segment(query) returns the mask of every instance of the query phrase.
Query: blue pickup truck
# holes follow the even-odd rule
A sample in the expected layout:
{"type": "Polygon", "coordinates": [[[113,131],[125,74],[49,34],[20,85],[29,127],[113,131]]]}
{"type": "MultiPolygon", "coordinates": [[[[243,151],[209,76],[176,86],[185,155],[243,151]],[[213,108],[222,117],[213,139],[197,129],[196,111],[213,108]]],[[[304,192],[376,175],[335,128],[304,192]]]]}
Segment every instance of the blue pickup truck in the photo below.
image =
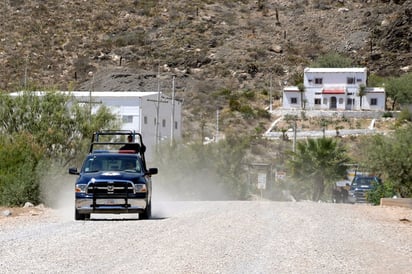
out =
{"type": "Polygon", "coordinates": [[[351,203],[365,203],[369,202],[367,196],[369,192],[375,190],[378,185],[382,184],[382,180],[379,177],[375,176],[366,176],[358,175],[353,178],[350,188],[348,197],[348,201],[351,203]]]}
{"type": "Polygon", "coordinates": [[[78,175],[75,184],[75,220],[81,220],[90,219],[91,213],[108,213],[112,214],[129,213],[139,213],[139,219],[149,219],[151,216],[151,207],[152,187],[151,176],[158,173],[158,168],[151,168],[147,169],[144,155],[145,149],[141,134],[130,131],[100,131],[94,133],[92,139],[89,153],[84,161],[80,170],[73,168],[69,168],[69,174],[78,175]],[[128,140],[121,141],[126,137],[128,140]]]}

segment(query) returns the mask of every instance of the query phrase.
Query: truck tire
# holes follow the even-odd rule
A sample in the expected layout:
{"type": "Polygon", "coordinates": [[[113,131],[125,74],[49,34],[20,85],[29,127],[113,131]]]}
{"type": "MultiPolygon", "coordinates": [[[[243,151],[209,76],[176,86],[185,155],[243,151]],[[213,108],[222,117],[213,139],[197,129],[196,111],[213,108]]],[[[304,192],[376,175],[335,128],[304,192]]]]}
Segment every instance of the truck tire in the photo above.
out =
{"type": "Polygon", "coordinates": [[[140,214],[139,215],[139,219],[150,219],[151,217],[151,203],[149,203],[146,208],[144,212],[140,214]]]}
{"type": "Polygon", "coordinates": [[[85,220],[86,218],[90,218],[90,214],[80,214],[76,208],[75,210],[75,220],[85,220]]]}

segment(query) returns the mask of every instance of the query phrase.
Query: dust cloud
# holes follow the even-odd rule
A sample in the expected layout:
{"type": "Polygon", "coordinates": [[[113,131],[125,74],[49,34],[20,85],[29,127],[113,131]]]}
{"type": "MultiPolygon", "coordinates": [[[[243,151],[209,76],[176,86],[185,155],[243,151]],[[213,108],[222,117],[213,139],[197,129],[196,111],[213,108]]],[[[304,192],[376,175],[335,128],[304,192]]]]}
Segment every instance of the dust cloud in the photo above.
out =
{"type": "Polygon", "coordinates": [[[56,210],[58,215],[65,220],[72,220],[74,217],[74,186],[76,177],[68,174],[64,174],[63,168],[59,168],[58,174],[56,171],[48,171],[42,179],[40,184],[41,198],[46,207],[50,207],[56,210]]]}
{"type": "MultiPolygon", "coordinates": [[[[162,218],[167,217],[179,211],[179,201],[204,201],[227,200],[233,200],[234,195],[228,187],[223,184],[223,180],[216,174],[207,170],[198,169],[190,170],[173,170],[161,167],[158,174],[152,176],[152,214],[153,218],[162,218]]],[[[48,170],[43,177],[40,184],[41,195],[41,199],[45,206],[55,209],[60,218],[67,220],[73,220],[74,216],[74,188],[76,177],[68,174],[67,168],[50,166],[48,170]]]]}

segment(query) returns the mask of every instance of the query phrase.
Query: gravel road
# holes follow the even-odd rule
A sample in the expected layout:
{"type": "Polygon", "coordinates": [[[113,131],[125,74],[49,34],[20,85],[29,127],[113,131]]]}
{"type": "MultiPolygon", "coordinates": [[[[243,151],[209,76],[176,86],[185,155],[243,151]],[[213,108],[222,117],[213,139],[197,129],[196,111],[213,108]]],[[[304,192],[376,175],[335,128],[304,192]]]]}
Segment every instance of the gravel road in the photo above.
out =
{"type": "Polygon", "coordinates": [[[412,273],[412,209],[339,204],[304,202],[238,201],[194,202],[157,202],[153,204],[154,218],[149,220],[136,220],[137,215],[93,215],[90,221],[72,221],[72,210],[58,210],[46,209],[37,214],[15,217],[1,217],[0,222],[0,273],[7,273],[412,273]]]}

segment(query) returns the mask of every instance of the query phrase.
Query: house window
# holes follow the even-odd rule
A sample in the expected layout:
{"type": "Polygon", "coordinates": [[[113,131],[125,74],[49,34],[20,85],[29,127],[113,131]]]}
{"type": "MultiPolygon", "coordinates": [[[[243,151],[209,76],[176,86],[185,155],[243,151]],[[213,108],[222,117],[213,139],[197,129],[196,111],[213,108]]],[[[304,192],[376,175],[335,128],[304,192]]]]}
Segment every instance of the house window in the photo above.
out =
{"type": "Polygon", "coordinates": [[[352,105],[353,99],[352,98],[348,98],[347,101],[347,105],[352,105]]]}
{"type": "Polygon", "coordinates": [[[362,79],[358,78],[357,81],[358,82],[362,82],[362,79]]]}
{"type": "Polygon", "coordinates": [[[378,103],[378,99],[376,98],[371,98],[370,106],[371,105],[372,106],[376,106],[378,103]]]}
{"type": "Polygon", "coordinates": [[[347,95],[353,95],[355,93],[351,92],[348,92],[347,95]]]}
{"type": "Polygon", "coordinates": [[[133,123],[133,116],[131,115],[125,115],[121,117],[123,118],[122,119],[123,123],[133,123]]]}
{"type": "Polygon", "coordinates": [[[321,78],[315,78],[315,84],[322,84],[323,83],[323,79],[321,78]]]}
{"type": "Polygon", "coordinates": [[[347,77],[347,84],[355,84],[355,77],[347,77]]]}
{"type": "Polygon", "coordinates": [[[315,98],[314,101],[315,106],[316,105],[320,105],[321,103],[321,99],[319,98],[315,98]]]}
{"type": "Polygon", "coordinates": [[[343,98],[339,98],[339,104],[342,105],[344,101],[344,99],[343,98]]]}
{"type": "Polygon", "coordinates": [[[321,92],[315,92],[315,95],[321,95],[321,92]]]}
{"type": "Polygon", "coordinates": [[[144,124],[147,124],[148,122],[147,116],[144,116],[144,124]]]}
{"type": "Polygon", "coordinates": [[[162,127],[166,127],[166,120],[164,118],[162,121],[162,127]]]}
{"type": "Polygon", "coordinates": [[[292,97],[291,100],[291,104],[297,104],[297,97],[292,97]]]}

